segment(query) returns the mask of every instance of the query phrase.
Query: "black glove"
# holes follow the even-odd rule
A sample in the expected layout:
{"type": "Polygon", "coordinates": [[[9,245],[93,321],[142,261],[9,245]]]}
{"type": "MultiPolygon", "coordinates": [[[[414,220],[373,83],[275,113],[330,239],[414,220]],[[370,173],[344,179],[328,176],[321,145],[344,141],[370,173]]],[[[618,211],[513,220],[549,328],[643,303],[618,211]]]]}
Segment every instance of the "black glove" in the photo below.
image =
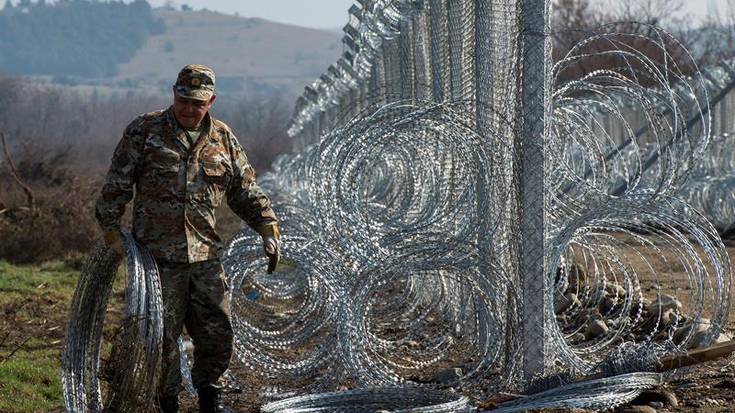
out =
{"type": "Polygon", "coordinates": [[[267,271],[269,275],[275,271],[280,259],[279,242],[275,237],[271,236],[267,236],[263,238],[263,244],[265,253],[269,260],[267,271]]]}

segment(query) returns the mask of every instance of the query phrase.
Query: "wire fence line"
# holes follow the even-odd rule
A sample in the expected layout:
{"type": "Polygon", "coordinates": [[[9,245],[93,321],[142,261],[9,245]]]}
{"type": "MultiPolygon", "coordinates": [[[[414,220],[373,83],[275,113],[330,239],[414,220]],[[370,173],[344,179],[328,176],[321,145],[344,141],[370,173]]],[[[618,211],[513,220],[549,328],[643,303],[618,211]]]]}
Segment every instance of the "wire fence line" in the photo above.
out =
{"type": "MultiPolygon", "coordinates": [[[[492,256],[515,294],[500,294],[497,287],[487,294],[495,302],[505,302],[502,333],[506,355],[493,361],[513,359],[510,349],[523,348],[523,367],[509,363],[503,366],[517,384],[521,367],[526,383],[559,369],[580,372],[616,366],[610,374],[650,368],[651,353],[660,355],[717,339],[730,311],[731,267],[716,230],[699,212],[681,199],[693,186],[699,160],[710,155],[712,123],[710,104],[721,105],[731,85],[729,64],[692,75],[684,67],[695,65],[692,58],[672,55],[686,49],[667,33],[652,26],[626,33],[611,25],[591,34],[554,65],[550,59],[548,2],[480,1],[364,2],[350,13],[355,17],[346,28],[346,64],[357,56],[372,61],[376,67],[355,79],[372,85],[363,102],[341,101],[336,109],[323,107],[305,97],[298,102],[290,133],[306,145],[300,154],[282,162],[270,184],[283,194],[298,194],[317,217],[340,216],[339,222],[321,223],[322,227],[368,244],[380,243],[380,234],[394,241],[399,236],[366,224],[363,235],[345,227],[368,219],[355,206],[364,203],[395,205],[396,198],[372,198],[392,189],[403,194],[442,193],[438,187],[414,188],[424,168],[421,156],[388,158],[407,147],[427,146],[432,149],[411,149],[410,153],[430,152],[446,172],[457,166],[445,157],[457,148],[435,145],[433,131],[447,142],[461,141],[478,153],[466,159],[474,173],[462,179],[473,187],[470,203],[485,212],[476,214],[464,203],[465,218],[480,230],[467,239],[484,255],[492,256]],[[702,280],[697,292],[712,298],[707,303],[681,293],[682,283],[659,268],[672,268],[666,251],[682,252],[679,262],[687,275],[702,280]],[[402,11],[404,21],[383,32],[371,31],[373,20],[387,21],[376,6],[402,11]],[[326,208],[313,198],[341,197],[341,179],[350,179],[351,202],[326,208]],[[647,351],[620,356],[620,341],[636,343],[647,351]],[[641,249],[655,251],[660,257],[645,257],[645,269],[631,263],[641,249]],[[648,298],[642,290],[649,283],[670,287],[671,296],[660,291],[648,298]],[[379,52],[363,47],[375,32],[382,39],[379,52]],[[340,112],[357,106],[363,111],[358,121],[340,112]],[[606,67],[576,74],[580,67],[599,67],[599,59],[610,60],[606,67]],[[307,179],[295,189],[288,171],[307,179]],[[601,327],[606,338],[589,339],[595,326],[601,327]],[[362,177],[379,168],[382,181],[362,177]],[[396,189],[399,174],[409,190],[396,189]],[[693,307],[682,310],[677,294],[693,307]],[[349,157],[365,156],[355,165],[349,157]],[[316,177],[319,189],[309,187],[316,177]],[[359,186],[370,181],[370,189],[359,186]]],[[[432,204],[433,212],[453,216],[445,228],[432,228],[448,236],[466,222],[451,215],[452,204],[432,204]]],[[[363,246],[361,259],[383,259],[389,252],[363,246]]],[[[458,249],[451,240],[432,251],[458,249]]],[[[329,89],[329,79],[321,78],[318,87],[329,89]]]]}
{"type": "MultiPolygon", "coordinates": [[[[473,400],[501,391],[540,392],[534,397],[500,406],[510,412],[537,407],[610,408],[659,383],[662,377],[643,372],[654,370],[659,357],[720,340],[731,305],[732,278],[729,258],[716,229],[700,210],[725,215],[730,207],[717,203],[716,192],[732,184],[715,171],[727,154],[709,143],[729,141],[725,135],[712,138],[711,103],[716,106],[733,79],[728,65],[691,75],[671,53],[682,50],[669,33],[646,25],[647,36],[603,26],[556,63],[550,62],[549,2],[524,0],[363,0],[351,9],[344,42],[348,51],[297,100],[290,132],[302,145],[298,152],[280,157],[260,184],[273,194],[282,228],[284,264],[272,275],[267,274],[257,238],[245,229],[230,242],[224,258],[235,337],[233,371],[258,376],[262,387],[275,386],[269,397],[279,398],[294,391],[301,397],[264,406],[265,411],[339,411],[411,409],[395,394],[412,394],[413,407],[436,411],[465,411],[466,399],[431,390],[450,386],[473,400]],[[592,383],[571,384],[575,375],[598,373],[612,377],[592,383]],[[610,65],[590,72],[578,69],[596,65],[603,57],[610,65]],[[332,393],[343,386],[362,390],[332,393]]],[[[69,371],[95,371],[94,354],[68,359],[69,371]]],[[[88,384],[65,380],[69,401],[78,399],[88,384]]],[[[70,330],[67,349],[80,349],[80,330],[70,330]]],[[[143,281],[156,275],[151,271],[131,271],[143,281]]],[[[80,281],[80,298],[92,293],[80,281]]],[[[155,347],[146,347],[149,360],[155,360],[155,347]]]]}

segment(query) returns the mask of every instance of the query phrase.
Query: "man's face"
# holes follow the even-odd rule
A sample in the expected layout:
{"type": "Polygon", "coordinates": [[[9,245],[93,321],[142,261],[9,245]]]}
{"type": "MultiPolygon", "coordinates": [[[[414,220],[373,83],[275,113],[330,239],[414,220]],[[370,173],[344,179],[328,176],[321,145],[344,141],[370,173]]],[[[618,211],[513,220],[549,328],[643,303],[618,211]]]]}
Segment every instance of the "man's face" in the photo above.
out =
{"type": "Polygon", "coordinates": [[[188,129],[196,128],[201,122],[211,107],[217,96],[213,96],[209,101],[204,101],[180,97],[174,94],[174,98],[173,109],[176,119],[181,126],[188,129]]]}

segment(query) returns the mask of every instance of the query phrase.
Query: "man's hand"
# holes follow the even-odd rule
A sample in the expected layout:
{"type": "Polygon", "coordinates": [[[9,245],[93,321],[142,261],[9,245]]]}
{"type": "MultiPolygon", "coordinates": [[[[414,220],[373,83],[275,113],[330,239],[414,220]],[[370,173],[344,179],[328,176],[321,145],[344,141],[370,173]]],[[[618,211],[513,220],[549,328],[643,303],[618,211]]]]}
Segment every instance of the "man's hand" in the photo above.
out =
{"type": "Polygon", "coordinates": [[[269,260],[267,271],[269,275],[275,271],[280,258],[279,241],[279,233],[277,225],[273,223],[264,226],[258,229],[258,233],[260,234],[263,240],[263,245],[265,253],[269,260]]]}
{"type": "Polygon", "coordinates": [[[119,258],[125,257],[125,251],[124,246],[122,240],[122,236],[119,230],[111,230],[106,232],[104,236],[104,241],[107,247],[119,258]]]}

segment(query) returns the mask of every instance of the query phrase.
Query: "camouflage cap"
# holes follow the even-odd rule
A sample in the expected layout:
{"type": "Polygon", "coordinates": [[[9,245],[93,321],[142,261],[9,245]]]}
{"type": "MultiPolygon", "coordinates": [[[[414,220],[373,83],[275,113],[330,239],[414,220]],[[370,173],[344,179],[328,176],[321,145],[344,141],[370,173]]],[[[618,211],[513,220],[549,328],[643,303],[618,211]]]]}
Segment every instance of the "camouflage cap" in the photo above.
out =
{"type": "Polygon", "coordinates": [[[176,95],[184,98],[207,101],[214,95],[215,87],[215,75],[213,70],[202,65],[191,64],[184,67],[179,73],[174,88],[176,95]]]}

